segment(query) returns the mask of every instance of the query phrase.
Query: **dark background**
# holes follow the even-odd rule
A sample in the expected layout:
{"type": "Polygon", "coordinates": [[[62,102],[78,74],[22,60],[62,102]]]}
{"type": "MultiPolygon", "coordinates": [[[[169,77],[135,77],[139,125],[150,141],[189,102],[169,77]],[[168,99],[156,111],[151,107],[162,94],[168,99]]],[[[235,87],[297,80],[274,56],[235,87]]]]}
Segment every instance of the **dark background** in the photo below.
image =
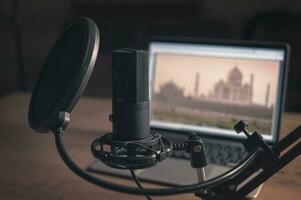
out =
{"type": "Polygon", "coordinates": [[[149,39],[154,36],[189,36],[206,38],[239,39],[288,42],[291,46],[292,52],[289,74],[286,107],[286,111],[301,112],[301,5],[300,0],[244,0],[240,1],[234,0],[219,1],[215,0],[22,0],[0,0],[0,96],[8,94],[17,90],[31,91],[32,87],[49,49],[66,24],[76,18],[82,16],[89,16],[98,24],[101,34],[100,51],[93,75],[86,91],[86,95],[105,97],[110,97],[112,92],[111,77],[111,51],[118,48],[129,47],[147,49],[149,39]]]}

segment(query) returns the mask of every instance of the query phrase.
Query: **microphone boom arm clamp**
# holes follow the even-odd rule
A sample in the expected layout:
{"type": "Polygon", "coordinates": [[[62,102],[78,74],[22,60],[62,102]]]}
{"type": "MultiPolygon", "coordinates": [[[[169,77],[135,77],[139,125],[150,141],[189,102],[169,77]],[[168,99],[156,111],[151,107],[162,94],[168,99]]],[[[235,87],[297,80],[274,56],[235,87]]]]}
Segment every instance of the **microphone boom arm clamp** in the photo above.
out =
{"type": "Polygon", "coordinates": [[[242,199],[289,163],[300,155],[301,151],[301,141],[297,142],[300,138],[301,134],[301,125],[296,128],[280,141],[279,143],[272,147],[270,147],[266,144],[261,135],[256,132],[250,133],[246,130],[247,125],[245,121],[239,121],[234,128],[237,133],[243,132],[247,137],[246,141],[243,144],[246,149],[250,154],[259,148],[264,151],[255,159],[253,163],[235,177],[224,183],[210,189],[206,191],[197,192],[196,196],[200,197],[206,200],[228,200],[226,199],[238,200],[242,199]],[[287,150],[287,148],[296,142],[298,143],[293,146],[287,150]],[[281,154],[285,149],[286,151],[285,153],[281,154]],[[251,178],[248,180],[249,177],[253,177],[251,178]]]}
{"type": "Polygon", "coordinates": [[[205,152],[205,146],[201,139],[197,134],[193,133],[192,133],[186,141],[177,141],[173,143],[173,151],[184,151],[190,154],[190,163],[192,168],[196,169],[197,175],[199,182],[203,182],[206,181],[205,167],[207,166],[207,162],[205,152]]]}

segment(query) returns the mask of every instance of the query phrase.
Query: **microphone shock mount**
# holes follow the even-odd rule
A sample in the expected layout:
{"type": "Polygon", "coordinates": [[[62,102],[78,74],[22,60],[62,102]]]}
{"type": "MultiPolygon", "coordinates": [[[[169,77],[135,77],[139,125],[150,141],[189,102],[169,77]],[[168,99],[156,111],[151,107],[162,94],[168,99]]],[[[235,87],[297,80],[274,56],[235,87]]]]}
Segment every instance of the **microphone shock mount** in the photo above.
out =
{"type": "Polygon", "coordinates": [[[163,160],[172,154],[173,146],[171,141],[167,138],[163,137],[159,134],[151,131],[149,137],[140,140],[126,141],[115,140],[112,133],[109,133],[101,137],[94,140],[91,145],[91,151],[94,157],[100,160],[107,165],[114,168],[121,169],[129,169],[131,170],[147,168],[154,166],[158,162],[163,160]]]}

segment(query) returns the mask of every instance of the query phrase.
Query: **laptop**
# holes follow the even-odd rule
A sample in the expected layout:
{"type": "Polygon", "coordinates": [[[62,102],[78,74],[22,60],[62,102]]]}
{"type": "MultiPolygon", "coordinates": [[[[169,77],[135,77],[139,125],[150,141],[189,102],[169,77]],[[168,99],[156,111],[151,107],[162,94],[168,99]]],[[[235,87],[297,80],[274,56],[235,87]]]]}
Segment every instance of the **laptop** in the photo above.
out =
{"type": "MultiPolygon", "coordinates": [[[[223,173],[239,163],[248,155],[241,143],[246,139],[244,135],[235,133],[233,127],[237,121],[244,119],[248,121],[250,131],[258,131],[269,145],[273,145],[278,141],[281,115],[284,103],[284,99],[289,50],[288,46],[284,44],[236,41],[217,41],[186,39],[159,39],[151,41],[149,47],[149,55],[151,115],[151,128],[164,136],[176,141],[187,139],[190,133],[198,133],[205,145],[205,149],[208,165],[205,169],[207,178],[210,179],[223,173]]],[[[196,183],[198,179],[195,171],[190,165],[190,154],[183,152],[174,152],[171,158],[166,159],[154,167],[136,172],[141,180],[175,186],[196,183]]],[[[111,169],[96,161],[89,167],[90,171],[121,176],[130,177],[128,171],[111,169]]],[[[256,190],[251,196],[255,196],[256,190]]]]}

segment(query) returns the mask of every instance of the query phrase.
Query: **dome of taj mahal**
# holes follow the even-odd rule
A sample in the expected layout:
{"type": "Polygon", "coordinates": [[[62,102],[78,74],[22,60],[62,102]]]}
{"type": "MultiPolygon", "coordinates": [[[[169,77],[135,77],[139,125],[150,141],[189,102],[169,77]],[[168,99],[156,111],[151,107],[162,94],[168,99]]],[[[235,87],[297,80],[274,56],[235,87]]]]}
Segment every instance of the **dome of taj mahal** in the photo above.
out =
{"type": "Polygon", "coordinates": [[[228,82],[231,83],[240,85],[242,81],[243,76],[240,70],[235,66],[229,73],[228,76],[228,82]]]}

